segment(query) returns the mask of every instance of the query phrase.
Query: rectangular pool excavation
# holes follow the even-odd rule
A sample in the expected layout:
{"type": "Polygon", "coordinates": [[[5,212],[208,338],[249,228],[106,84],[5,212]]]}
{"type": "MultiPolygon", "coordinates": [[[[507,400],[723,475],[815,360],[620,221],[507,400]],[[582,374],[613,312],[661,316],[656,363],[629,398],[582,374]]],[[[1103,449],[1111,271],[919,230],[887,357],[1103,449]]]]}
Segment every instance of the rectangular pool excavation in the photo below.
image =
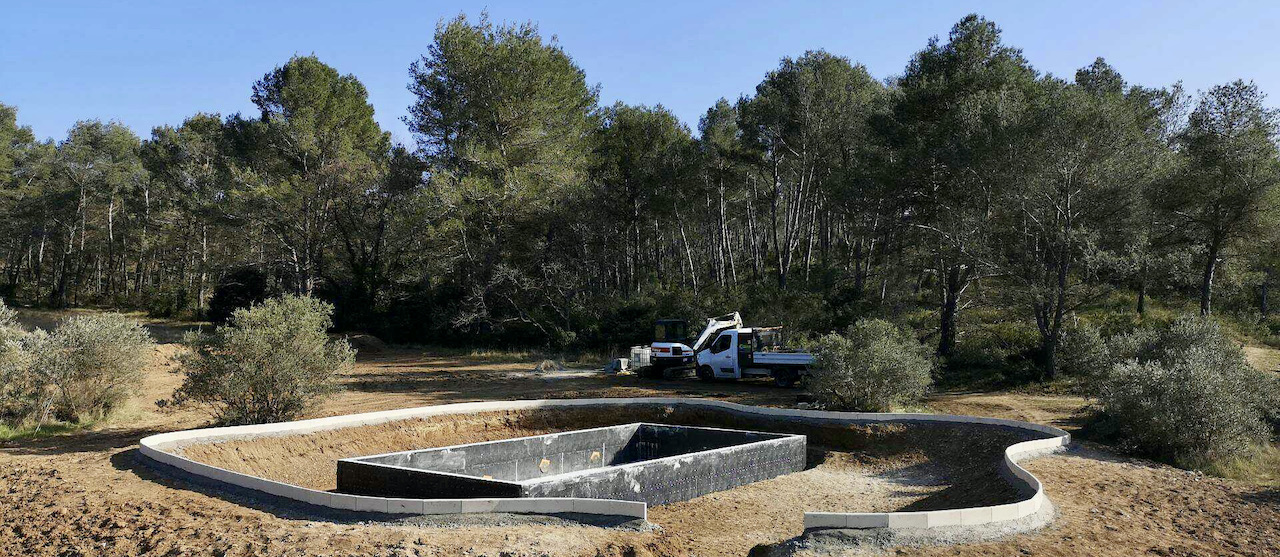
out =
{"type": "Polygon", "coordinates": [[[635,423],[624,425],[430,449],[415,450],[338,460],[337,467],[337,489],[340,493],[401,498],[479,498],[566,497],[642,501],[651,505],[668,504],[802,470],[806,462],[806,436],[711,428],[635,423]]]}

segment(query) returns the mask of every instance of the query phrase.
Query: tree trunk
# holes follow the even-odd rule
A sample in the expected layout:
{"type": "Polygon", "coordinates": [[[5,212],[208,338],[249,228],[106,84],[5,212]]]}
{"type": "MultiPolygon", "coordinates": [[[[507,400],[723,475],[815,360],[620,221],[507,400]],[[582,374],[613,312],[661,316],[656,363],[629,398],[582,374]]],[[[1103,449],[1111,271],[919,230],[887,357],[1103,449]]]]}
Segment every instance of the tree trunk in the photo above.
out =
{"type": "Polygon", "coordinates": [[[952,354],[956,343],[956,324],[958,308],[958,303],[961,287],[960,269],[953,266],[947,269],[945,275],[940,282],[942,301],[940,309],[940,332],[937,352],[940,357],[946,358],[952,354]]]}
{"type": "Polygon", "coordinates": [[[1264,279],[1260,287],[1260,312],[1265,317],[1269,315],[1269,286],[1272,276],[1272,272],[1269,268],[1264,275],[1264,279]]]}
{"type": "Polygon", "coordinates": [[[690,270],[691,284],[693,292],[696,296],[698,290],[697,275],[691,249],[685,231],[684,224],[677,205],[675,208],[675,214],[679,227],[681,240],[684,245],[684,249],[690,270]]]}
{"type": "Polygon", "coordinates": [[[778,212],[782,186],[778,162],[774,160],[772,167],[773,175],[773,188],[770,200],[770,227],[773,239],[775,255],[777,282],[780,289],[786,289],[787,283],[787,270],[784,262],[783,247],[780,237],[778,212]]]}
{"type": "Polygon", "coordinates": [[[1048,335],[1043,340],[1044,377],[1048,380],[1054,379],[1056,375],[1056,350],[1060,342],[1066,303],[1066,286],[1069,269],[1069,265],[1065,263],[1059,263],[1058,268],[1056,292],[1047,331],[1048,335]]]}
{"type": "MultiPolygon", "coordinates": [[[[115,253],[114,219],[115,213],[115,192],[113,191],[110,197],[107,214],[108,234],[107,259],[107,279],[105,293],[108,297],[114,295],[114,275],[115,253]]],[[[99,285],[99,295],[103,294],[102,287],[99,285]]],[[[98,266],[101,268],[101,261],[98,266]]]]}
{"type": "Polygon", "coordinates": [[[200,267],[197,291],[197,311],[203,314],[204,307],[204,303],[206,295],[205,291],[208,280],[208,243],[207,224],[202,223],[201,228],[201,263],[200,267]]]}
{"type": "Polygon", "coordinates": [[[146,274],[146,267],[147,250],[149,249],[150,205],[150,190],[149,186],[144,186],[143,190],[144,198],[144,212],[141,229],[141,237],[139,245],[139,256],[136,269],[136,283],[134,286],[135,295],[141,302],[146,274]]]}
{"type": "Polygon", "coordinates": [[[757,232],[755,213],[755,207],[756,191],[754,177],[749,180],[750,187],[750,197],[747,202],[747,215],[748,237],[752,261],[752,278],[758,280],[761,278],[763,265],[763,257],[759,245],[759,236],[757,232]]]}
{"type": "Polygon", "coordinates": [[[41,229],[41,234],[35,269],[35,291],[40,292],[43,287],[44,266],[45,254],[45,249],[48,238],[47,230],[43,225],[41,229]]]}
{"type": "Polygon", "coordinates": [[[804,264],[804,280],[809,283],[812,264],[816,231],[816,225],[818,217],[818,204],[814,203],[813,207],[810,213],[809,224],[807,228],[807,244],[805,249],[804,264]]]}
{"type": "Polygon", "coordinates": [[[1141,316],[1145,316],[1147,288],[1148,284],[1147,273],[1148,265],[1144,262],[1141,267],[1139,272],[1138,287],[1138,295],[1136,311],[1141,316]]]}
{"type": "Polygon", "coordinates": [[[1217,262],[1221,247],[1221,241],[1215,238],[1210,244],[1204,269],[1201,287],[1200,298],[1200,314],[1206,316],[1211,314],[1211,304],[1212,286],[1217,262]]]}

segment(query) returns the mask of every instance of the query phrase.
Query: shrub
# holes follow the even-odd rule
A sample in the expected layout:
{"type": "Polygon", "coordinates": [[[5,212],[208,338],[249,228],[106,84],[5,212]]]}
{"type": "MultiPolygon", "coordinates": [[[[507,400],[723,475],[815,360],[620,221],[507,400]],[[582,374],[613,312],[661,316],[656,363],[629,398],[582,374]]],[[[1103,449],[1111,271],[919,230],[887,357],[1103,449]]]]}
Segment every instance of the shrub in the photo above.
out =
{"type": "Polygon", "coordinates": [[[34,384],[29,353],[23,344],[23,340],[26,335],[17,327],[16,314],[0,300],[0,421],[12,424],[25,421],[37,413],[40,406],[39,396],[42,390],[38,384],[34,384]]]}
{"type": "Polygon", "coordinates": [[[1163,327],[1144,329],[1113,339],[1109,348],[1121,361],[1095,375],[1090,385],[1102,415],[1102,431],[1119,437],[1126,448],[1181,464],[1188,465],[1239,455],[1268,440],[1271,431],[1265,421],[1275,402],[1275,379],[1250,367],[1241,349],[1228,338],[1217,323],[1200,317],[1185,317],[1163,327]]]}
{"type": "MultiPolygon", "coordinates": [[[[0,422],[14,426],[34,420],[45,412],[40,411],[49,406],[46,386],[32,373],[30,353],[22,343],[20,337],[14,336],[8,339],[0,340],[0,422]]],[[[5,335],[5,331],[0,328],[0,335],[5,335]]]]}
{"type": "Polygon", "coordinates": [[[0,299],[0,328],[8,329],[17,327],[17,318],[16,313],[6,305],[2,299],[0,299]]]}
{"type": "Polygon", "coordinates": [[[187,376],[175,397],[177,402],[189,400],[210,405],[219,421],[232,424],[265,423],[296,418],[335,390],[335,375],[352,368],[355,352],[345,340],[331,341],[325,333],[332,323],[332,305],[310,297],[287,296],[267,300],[250,308],[236,310],[225,326],[219,327],[211,334],[192,334],[185,341],[192,350],[181,358],[187,376]]]}
{"type": "Polygon", "coordinates": [[[72,317],[50,333],[38,329],[28,334],[17,328],[14,313],[0,302],[0,420],[11,426],[42,423],[51,417],[73,422],[105,416],[134,394],[141,381],[143,369],[154,344],[149,334],[135,321],[118,314],[104,314],[72,317]]]}
{"type": "Polygon", "coordinates": [[[249,307],[261,303],[268,297],[267,276],[260,270],[250,267],[242,267],[223,276],[219,281],[208,303],[207,318],[214,323],[220,325],[226,323],[236,310],[249,307]]]}
{"type": "Polygon", "coordinates": [[[20,341],[24,333],[19,327],[16,312],[6,306],[3,300],[0,298],[0,357],[3,357],[5,347],[10,343],[16,343],[20,341]]]}
{"type": "Polygon", "coordinates": [[[1059,373],[1066,376],[1078,378],[1085,378],[1110,367],[1113,363],[1109,349],[1098,329],[1086,323],[1076,322],[1064,328],[1058,349],[1056,361],[1059,373]]]}
{"type": "Polygon", "coordinates": [[[1113,336],[1107,344],[1117,362],[1134,359],[1141,362],[1154,361],[1170,364],[1186,357],[1189,352],[1204,350],[1214,351],[1234,367],[1248,367],[1241,348],[1231,340],[1221,326],[1211,319],[1195,316],[1184,316],[1166,324],[1144,327],[1126,335],[1113,336]]]}
{"type": "Polygon", "coordinates": [[[816,363],[806,380],[806,386],[818,402],[831,409],[882,412],[918,399],[926,393],[931,383],[932,362],[930,349],[921,344],[909,333],[883,320],[871,319],[860,321],[850,328],[845,335],[829,334],[819,339],[816,346],[816,363]]]}
{"type": "Polygon", "coordinates": [[[39,416],[26,416],[42,421],[49,415],[65,421],[80,421],[102,417],[116,408],[136,392],[142,380],[143,371],[154,344],[149,334],[139,323],[120,314],[106,314],[71,317],[50,333],[39,330],[25,335],[20,342],[21,363],[9,372],[22,386],[18,391],[39,408],[39,416]]]}

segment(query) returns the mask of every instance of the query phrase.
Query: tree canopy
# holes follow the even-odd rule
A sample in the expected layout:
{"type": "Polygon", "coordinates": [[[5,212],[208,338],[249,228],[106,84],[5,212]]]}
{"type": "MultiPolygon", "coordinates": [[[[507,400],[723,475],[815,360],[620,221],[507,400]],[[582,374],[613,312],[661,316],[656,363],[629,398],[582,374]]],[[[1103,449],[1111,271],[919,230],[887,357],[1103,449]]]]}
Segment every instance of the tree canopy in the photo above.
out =
{"type": "Polygon", "coordinates": [[[37,141],[15,107],[0,105],[0,294],[10,303],[138,307],[159,315],[208,315],[210,300],[250,300],[273,294],[308,294],[331,301],[337,328],[369,331],[393,341],[615,350],[645,340],[655,317],[699,318],[739,309],[755,322],[783,324],[817,336],[873,317],[907,327],[957,369],[993,334],[1003,361],[1026,360],[1040,378],[1056,373],[1058,344],[1080,312],[1106,307],[1143,319],[1150,302],[1266,317],[1277,262],[1275,233],[1280,199],[1279,118],[1255,84],[1236,80],[1191,97],[1177,83],[1158,88],[1134,84],[1100,57],[1066,77],[1043,74],[987,18],[967,15],[944,37],[930,38],[895,77],[876,78],[852,56],[816,49],[781,58],[748,95],[714,101],[698,122],[683,122],[661,104],[600,103],[600,90],[566,50],[532,23],[497,23],[484,16],[443,21],[408,72],[410,145],[396,145],[380,126],[362,82],[313,56],[293,56],[244,88],[256,114],[194,114],[182,123],[155,128],[145,140],[118,122],[83,121],[57,141],[37,141]]]}

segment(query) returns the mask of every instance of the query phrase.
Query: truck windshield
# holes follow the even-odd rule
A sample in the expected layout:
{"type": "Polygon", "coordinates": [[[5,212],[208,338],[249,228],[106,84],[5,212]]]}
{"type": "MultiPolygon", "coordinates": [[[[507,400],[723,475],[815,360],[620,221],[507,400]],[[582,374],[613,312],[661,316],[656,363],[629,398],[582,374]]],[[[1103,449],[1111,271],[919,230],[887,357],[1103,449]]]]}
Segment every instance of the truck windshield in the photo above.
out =
{"type": "Polygon", "coordinates": [[[655,342],[685,342],[688,338],[688,325],[686,321],[670,320],[661,320],[656,322],[654,338],[655,342]]]}

